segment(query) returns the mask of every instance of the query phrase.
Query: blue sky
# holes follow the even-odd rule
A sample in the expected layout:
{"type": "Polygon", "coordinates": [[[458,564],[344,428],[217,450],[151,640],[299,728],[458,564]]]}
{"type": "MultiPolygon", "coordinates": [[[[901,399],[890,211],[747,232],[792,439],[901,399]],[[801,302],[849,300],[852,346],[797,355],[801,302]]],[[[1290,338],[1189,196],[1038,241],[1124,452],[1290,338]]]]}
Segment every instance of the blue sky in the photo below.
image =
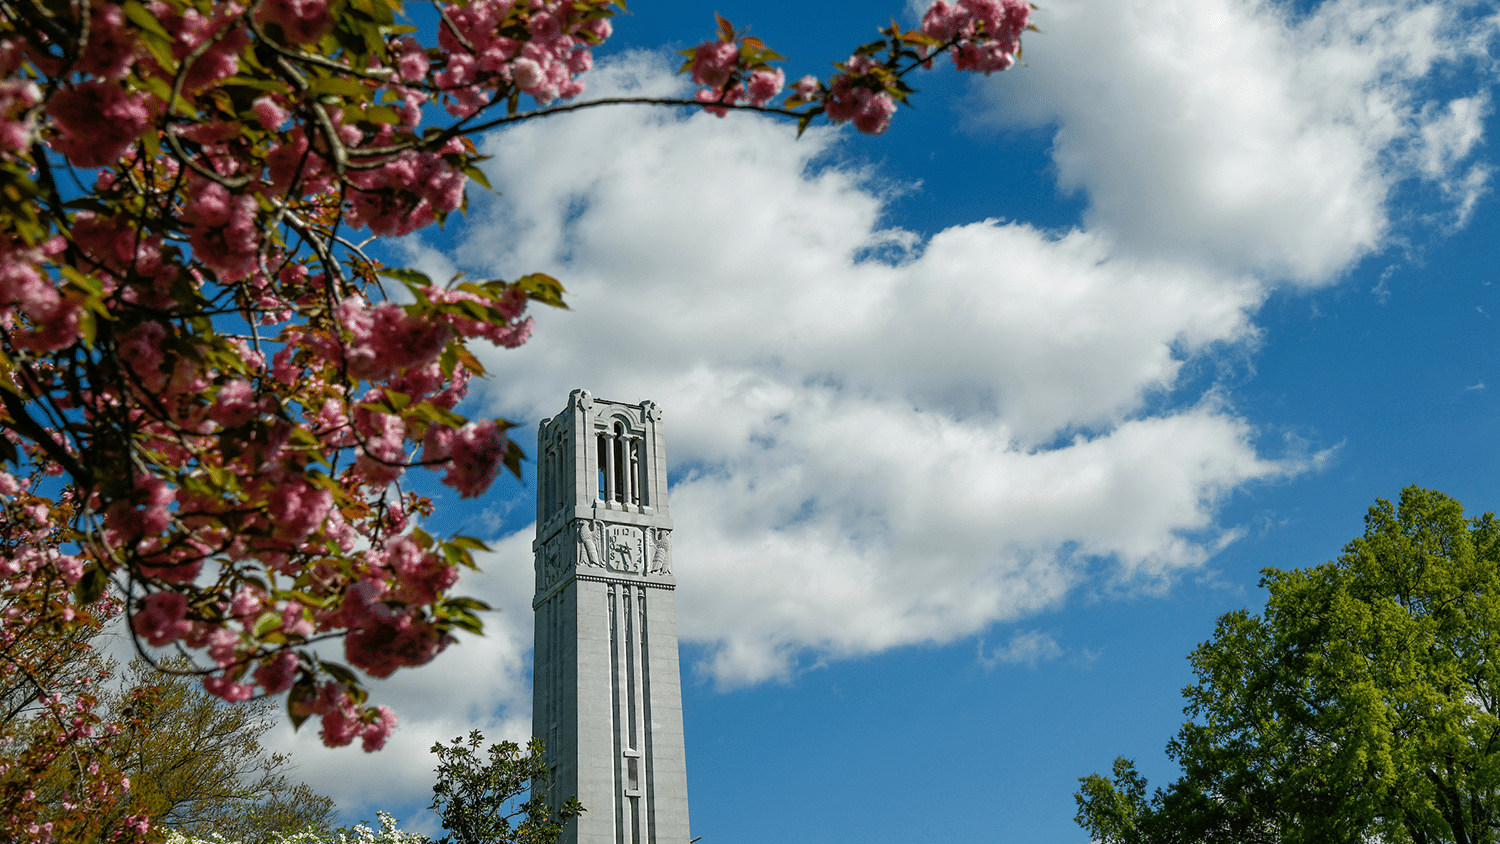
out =
{"type": "MultiPolygon", "coordinates": [[[[550,271],[572,290],[572,312],[539,314],[536,339],[522,350],[488,354],[493,376],[466,409],[520,421],[524,438],[578,386],[615,400],[655,399],[665,410],[673,489],[693,834],[706,842],[1085,841],[1072,819],[1076,780],[1126,754],[1158,785],[1174,774],[1162,750],[1182,720],[1179,689],[1192,680],[1185,658],[1223,612],[1262,605],[1258,570],[1321,564],[1361,531],[1365,508],[1413,483],[1449,492],[1475,514],[1500,507],[1496,271],[1500,214],[1493,193],[1497,16],[1492,5],[1351,0],[1298,4],[1195,0],[1057,0],[1040,8],[1021,67],[983,79],[938,70],[915,80],[922,92],[883,138],[822,129],[801,139],[775,120],[619,108],[528,124],[485,140],[496,196],[473,195],[467,220],[391,246],[394,255],[437,276],[458,269],[495,278],[550,271]]],[[[529,727],[531,489],[506,481],[477,504],[440,495],[436,527],[493,539],[485,574],[460,586],[500,607],[485,636],[377,688],[402,718],[402,732],[365,773],[350,773],[356,751],[322,751],[312,735],[278,735],[312,785],[336,797],[351,821],[384,808],[429,830],[430,743],[482,726],[490,736],[522,737],[529,727]]],[[[715,10],[787,54],[790,78],[840,59],[902,7],[860,3],[638,2],[590,77],[590,92],[679,90],[670,52],[709,37],[715,10]]]]}

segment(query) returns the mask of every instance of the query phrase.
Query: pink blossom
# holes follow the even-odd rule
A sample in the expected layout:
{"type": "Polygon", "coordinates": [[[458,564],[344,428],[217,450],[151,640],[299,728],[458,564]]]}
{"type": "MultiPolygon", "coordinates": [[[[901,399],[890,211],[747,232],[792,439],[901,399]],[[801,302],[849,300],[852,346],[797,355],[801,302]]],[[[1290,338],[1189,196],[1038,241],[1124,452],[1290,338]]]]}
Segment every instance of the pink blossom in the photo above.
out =
{"type": "Polygon", "coordinates": [[[937,0],[924,14],[921,30],[924,34],[941,41],[946,41],[956,36],[969,22],[969,15],[966,9],[959,5],[949,3],[944,0],[937,0]]]}
{"type": "Polygon", "coordinates": [[[249,382],[242,379],[234,379],[221,386],[213,404],[208,411],[210,416],[225,428],[236,428],[249,422],[259,414],[260,408],[255,396],[253,387],[249,382]]]}
{"type": "Polygon", "coordinates": [[[547,79],[540,64],[534,60],[527,58],[521,58],[514,61],[511,67],[514,84],[525,93],[533,95],[547,79]]]}
{"type": "Polygon", "coordinates": [[[204,677],[203,684],[208,692],[226,701],[233,702],[239,702],[251,699],[254,695],[254,687],[249,684],[240,682],[228,676],[209,675],[204,677]]]}
{"type": "Polygon", "coordinates": [[[289,688],[295,680],[299,663],[299,659],[294,651],[282,650],[268,661],[263,663],[254,670],[255,681],[260,684],[268,695],[278,694],[289,688]]]}
{"type": "MultiPolygon", "coordinates": [[[[745,99],[745,91],[743,85],[737,83],[727,91],[706,88],[698,90],[695,97],[698,101],[706,103],[723,103],[733,105],[741,104],[745,99]]],[[[727,108],[710,105],[706,105],[703,110],[722,118],[728,112],[727,108]]]]}
{"type": "Polygon", "coordinates": [[[263,25],[271,24],[279,27],[287,40],[292,43],[309,44],[317,42],[333,28],[334,22],[328,10],[327,0],[262,0],[256,14],[256,20],[263,25]]]}
{"type": "Polygon", "coordinates": [[[193,92],[232,75],[238,70],[238,55],[248,42],[248,32],[237,20],[245,9],[236,2],[222,2],[214,4],[212,17],[208,17],[190,6],[180,16],[174,8],[159,0],[148,0],[147,7],[175,39],[173,50],[174,57],[180,60],[197,51],[205,41],[217,38],[202,51],[190,65],[184,81],[185,90],[193,92]]]}
{"type": "Polygon", "coordinates": [[[425,51],[417,40],[409,37],[400,41],[401,51],[396,63],[396,67],[402,79],[411,82],[424,80],[430,68],[431,63],[425,51]]]}
{"type": "Polygon", "coordinates": [[[243,621],[253,621],[254,616],[259,614],[262,603],[262,595],[260,591],[247,585],[241,587],[232,597],[229,609],[230,617],[243,621]]]}
{"type": "Polygon", "coordinates": [[[252,109],[263,128],[269,131],[278,131],[285,123],[289,116],[289,112],[284,108],[271,95],[266,95],[253,100],[252,109]]]}
{"type": "Polygon", "coordinates": [[[59,130],[59,135],[51,140],[51,145],[80,167],[98,167],[107,166],[117,161],[146,128],[150,121],[148,106],[152,95],[142,90],[129,95],[122,86],[96,79],[86,79],[52,94],[46,108],[59,130]]]}
{"type": "Polygon", "coordinates": [[[123,78],[128,73],[140,50],[139,40],[127,24],[122,6],[111,3],[102,3],[92,6],[87,47],[74,68],[77,72],[112,80],[123,78]]]}
{"type": "Polygon", "coordinates": [[[376,580],[364,579],[348,587],[344,592],[339,608],[335,611],[326,615],[324,619],[328,624],[351,628],[356,628],[362,625],[372,609],[384,595],[386,590],[385,584],[376,580]]]}
{"type": "Polygon", "coordinates": [[[607,40],[612,34],[612,22],[607,18],[599,18],[588,22],[579,30],[597,43],[607,40]]]}
{"type": "Polygon", "coordinates": [[[421,619],[414,611],[396,610],[383,603],[376,603],[371,606],[359,628],[350,632],[345,639],[345,652],[349,662],[374,677],[381,678],[387,677],[399,667],[421,665],[430,661],[449,641],[438,634],[431,624],[421,619]]]}
{"type": "Polygon", "coordinates": [[[142,599],[141,604],[131,621],[132,629],[154,646],[164,646],[187,634],[191,628],[191,622],[185,619],[187,604],[186,595],[173,591],[152,592],[142,599]]]}
{"type": "Polygon", "coordinates": [[[137,481],[135,494],[129,499],[116,500],[105,512],[105,526],[123,536],[133,539],[161,533],[168,526],[172,515],[170,506],[175,499],[175,493],[164,479],[153,476],[144,476],[137,481]]]}
{"type": "Polygon", "coordinates": [[[924,14],[922,32],[945,42],[952,41],[951,53],[957,69],[988,73],[1013,66],[1021,47],[1021,34],[1032,25],[1032,8],[1026,0],[958,0],[954,3],[938,0],[924,14]]]}
{"type": "Polygon", "coordinates": [[[852,85],[849,76],[840,76],[835,80],[825,105],[827,115],[832,121],[839,122],[851,120],[859,131],[866,134],[880,134],[886,130],[896,109],[896,104],[893,98],[883,90],[878,92],[863,86],[852,85]]]}
{"type": "Polygon", "coordinates": [[[282,621],[281,628],[282,632],[289,636],[310,636],[315,630],[314,626],[307,616],[307,608],[299,602],[289,601],[282,611],[282,621]]]}
{"type": "Polygon", "coordinates": [[[274,521],[276,539],[286,542],[300,543],[320,526],[332,508],[333,500],[332,492],[326,488],[313,486],[299,477],[289,477],[277,485],[267,504],[267,511],[274,521]]]}
{"type": "Polygon", "coordinates": [[[354,342],[344,357],[350,376],[361,379],[374,380],[391,376],[404,369],[423,366],[437,358],[452,335],[452,331],[444,322],[417,314],[408,314],[402,306],[387,302],[373,308],[362,308],[362,301],[351,297],[345,304],[353,302],[353,307],[340,307],[340,319],[354,336],[354,342]]]}
{"type": "Polygon", "coordinates": [[[227,668],[239,660],[240,635],[226,628],[219,627],[212,630],[207,636],[207,645],[210,656],[220,668],[227,668]]]}
{"type": "Polygon", "coordinates": [[[382,705],[376,708],[376,718],[361,729],[362,746],[367,753],[382,749],[397,726],[397,719],[395,713],[387,706],[382,705]]]}
{"type": "Polygon", "coordinates": [[[359,732],[361,725],[352,701],[345,693],[338,705],[327,709],[322,715],[320,734],[325,745],[332,747],[347,746],[359,732]]]}
{"type": "Polygon", "coordinates": [[[461,498],[475,498],[484,493],[502,468],[502,461],[509,448],[508,439],[503,429],[493,423],[477,423],[471,422],[458,429],[436,426],[430,429],[424,441],[423,462],[435,462],[449,468],[442,482],[460,491],[461,498]]]}
{"type": "Polygon", "coordinates": [[[76,584],[82,577],[84,570],[84,561],[77,557],[69,555],[58,555],[53,562],[64,581],[69,584],[76,584]]]}
{"type": "Polygon", "coordinates": [[[188,224],[191,244],[196,258],[226,281],[236,281],[250,276],[255,269],[260,240],[260,230],[257,224],[258,203],[252,194],[231,195],[221,184],[195,178],[190,184],[187,201],[184,205],[183,219],[188,224]]]}
{"type": "Polygon", "coordinates": [[[782,90],[785,84],[785,72],[779,68],[773,72],[763,71],[757,71],[751,74],[747,87],[750,104],[757,106],[762,106],[778,95],[782,90]]]}
{"type": "Polygon", "coordinates": [[[363,447],[354,467],[366,481],[373,485],[383,485],[394,481],[402,475],[406,463],[405,438],[405,423],[398,417],[390,414],[377,413],[369,414],[370,419],[361,432],[364,437],[363,447]]]}
{"type": "Polygon", "coordinates": [[[384,549],[372,551],[367,558],[376,566],[382,567],[392,572],[396,586],[389,595],[392,599],[414,605],[429,604],[437,600],[438,596],[457,582],[459,572],[432,552],[424,550],[410,536],[399,536],[387,543],[384,549]]]}
{"type": "Polygon", "coordinates": [[[739,59],[739,48],[736,43],[724,41],[710,41],[699,45],[695,50],[692,62],[692,77],[695,83],[713,89],[722,88],[729,80],[735,69],[739,59]]]}
{"type": "Polygon", "coordinates": [[[30,110],[41,101],[41,90],[35,83],[25,79],[11,79],[0,83],[0,151],[9,154],[26,150],[35,139],[35,118],[30,110]]]}

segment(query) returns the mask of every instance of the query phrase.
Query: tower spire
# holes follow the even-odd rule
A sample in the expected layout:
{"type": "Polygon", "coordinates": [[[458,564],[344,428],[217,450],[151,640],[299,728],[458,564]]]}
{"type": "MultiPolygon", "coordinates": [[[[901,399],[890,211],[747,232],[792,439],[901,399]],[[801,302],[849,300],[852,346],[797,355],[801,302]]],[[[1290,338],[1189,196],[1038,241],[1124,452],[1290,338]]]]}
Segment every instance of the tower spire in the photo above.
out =
{"type": "Polygon", "coordinates": [[[670,520],[660,408],[648,401],[633,405],[595,399],[585,390],[574,390],[565,411],[541,423],[538,438],[538,511],[534,546],[536,572],[533,731],[546,742],[552,784],[549,798],[555,806],[575,794],[587,811],[565,825],[560,844],[689,844],[689,832],[670,520]]]}

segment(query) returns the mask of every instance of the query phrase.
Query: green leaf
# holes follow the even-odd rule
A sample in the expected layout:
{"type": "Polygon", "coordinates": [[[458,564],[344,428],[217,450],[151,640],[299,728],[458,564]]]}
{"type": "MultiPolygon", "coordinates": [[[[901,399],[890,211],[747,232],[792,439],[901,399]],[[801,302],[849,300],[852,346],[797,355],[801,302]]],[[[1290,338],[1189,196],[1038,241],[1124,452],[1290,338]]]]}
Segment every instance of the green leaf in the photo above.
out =
{"type": "Polygon", "coordinates": [[[256,620],[251,631],[252,635],[257,639],[263,638],[269,633],[280,628],[282,624],[281,613],[267,611],[256,620]]]}
{"type": "Polygon", "coordinates": [[[531,300],[540,302],[557,308],[568,309],[561,295],[566,291],[559,281],[552,277],[541,273],[534,273],[518,279],[515,283],[523,289],[531,300]]]}
{"type": "Polygon", "coordinates": [[[123,4],[124,11],[128,19],[142,29],[151,33],[170,40],[172,36],[155,16],[150,12],[137,0],[127,0],[123,4]]]}
{"type": "Polygon", "coordinates": [[[400,281],[415,291],[417,288],[434,286],[429,277],[418,271],[406,268],[383,267],[375,271],[377,275],[400,281]]]}
{"type": "Polygon", "coordinates": [[[238,86],[278,93],[289,93],[290,89],[288,85],[277,80],[241,75],[236,74],[227,78],[220,84],[227,86],[238,86]]]}
{"type": "Polygon", "coordinates": [[[482,601],[468,597],[454,597],[446,600],[445,603],[449,606],[475,611],[492,611],[492,607],[488,604],[482,601]]]}
{"type": "Polygon", "coordinates": [[[392,125],[400,124],[402,119],[399,112],[391,106],[373,105],[366,108],[360,116],[363,120],[373,123],[392,125]]]}
{"type": "Polygon", "coordinates": [[[470,165],[462,168],[462,172],[482,186],[487,189],[493,190],[486,176],[480,168],[470,165]]]}
{"type": "Polygon", "coordinates": [[[372,92],[365,84],[359,81],[345,77],[331,76],[322,76],[310,80],[308,86],[308,92],[316,96],[331,95],[359,98],[367,98],[372,92]]]}
{"type": "Polygon", "coordinates": [[[485,543],[478,539],[473,537],[463,535],[459,535],[451,539],[450,543],[458,547],[487,552],[492,551],[485,543]]]}
{"type": "Polygon", "coordinates": [[[75,587],[75,596],[80,606],[88,606],[99,600],[110,583],[107,572],[96,563],[88,566],[75,587]]]}
{"type": "Polygon", "coordinates": [[[97,279],[82,272],[72,265],[63,265],[60,270],[67,279],[87,293],[101,296],[103,291],[102,283],[97,279]]]}

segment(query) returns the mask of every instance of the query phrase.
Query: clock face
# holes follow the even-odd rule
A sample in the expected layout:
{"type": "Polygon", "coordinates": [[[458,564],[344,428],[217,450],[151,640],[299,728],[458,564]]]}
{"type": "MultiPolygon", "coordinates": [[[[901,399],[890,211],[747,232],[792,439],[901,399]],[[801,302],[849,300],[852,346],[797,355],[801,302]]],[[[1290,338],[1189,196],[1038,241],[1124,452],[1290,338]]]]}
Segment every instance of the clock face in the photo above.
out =
{"type": "Polygon", "coordinates": [[[628,526],[609,526],[605,532],[607,550],[606,555],[607,566],[613,570],[639,574],[644,572],[644,538],[640,529],[628,526]]]}

